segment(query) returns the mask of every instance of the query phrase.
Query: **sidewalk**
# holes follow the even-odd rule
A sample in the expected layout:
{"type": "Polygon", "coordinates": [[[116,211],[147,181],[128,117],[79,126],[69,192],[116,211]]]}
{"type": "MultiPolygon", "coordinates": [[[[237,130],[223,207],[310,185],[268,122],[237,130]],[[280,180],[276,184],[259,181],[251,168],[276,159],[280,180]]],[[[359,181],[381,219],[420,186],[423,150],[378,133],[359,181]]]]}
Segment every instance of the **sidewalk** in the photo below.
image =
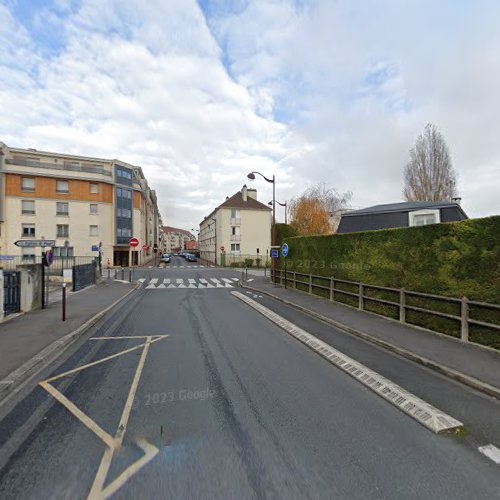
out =
{"type": "Polygon", "coordinates": [[[244,287],[255,290],[292,305],[347,331],[391,350],[489,394],[500,398],[500,353],[471,343],[463,343],[445,335],[437,334],[394,321],[333,302],[313,295],[272,284],[269,278],[255,278],[252,282],[243,283],[244,287]]]}
{"type": "Polygon", "coordinates": [[[89,287],[74,293],[68,293],[67,302],[66,322],[61,321],[61,303],[60,298],[53,297],[49,302],[49,307],[44,310],[38,310],[17,316],[0,324],[0,381],[22,365],[30,360],[43,349],[78,328],[95,315],[122,297],[134,288],[133,284],[109,281],[105,280],[98,285],[89,287]]]}

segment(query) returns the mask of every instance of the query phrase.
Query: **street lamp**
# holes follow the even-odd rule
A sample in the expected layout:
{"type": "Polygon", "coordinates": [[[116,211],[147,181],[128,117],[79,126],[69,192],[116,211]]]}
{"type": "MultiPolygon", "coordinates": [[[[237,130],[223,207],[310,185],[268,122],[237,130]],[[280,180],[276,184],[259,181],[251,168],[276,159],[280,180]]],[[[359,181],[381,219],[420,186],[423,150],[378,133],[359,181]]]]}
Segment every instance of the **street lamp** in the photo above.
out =
{"type": "MultiPolygon", "coordinates": [[[[285,224],[287,224],[287,202],[281,203],[279,201],[275,200],[275,204],[276,203],[281,206],[285,208],[285,224]]],[[[272,201],[271,201],[267,203],[269,204],[268,205],[272,206],[272,201]]]]}
{"type": "MultiPolygon", "coordinates": [[[[259,175],[266,181],[273,184],[273,189],[272,210],[273,214],[272,231],[272,241],[271,246],[276,246],[276,232],[275,205],[276,201],[275,196],[275,176],[273,175],[271,180],[259,172],[253,171],[246,176],[250,180],[255,180],[255,174],[259,175]]],[[[275,260],[276,259],[272,258],[272,278],[274,283],[275,277],[275,260]]]]}

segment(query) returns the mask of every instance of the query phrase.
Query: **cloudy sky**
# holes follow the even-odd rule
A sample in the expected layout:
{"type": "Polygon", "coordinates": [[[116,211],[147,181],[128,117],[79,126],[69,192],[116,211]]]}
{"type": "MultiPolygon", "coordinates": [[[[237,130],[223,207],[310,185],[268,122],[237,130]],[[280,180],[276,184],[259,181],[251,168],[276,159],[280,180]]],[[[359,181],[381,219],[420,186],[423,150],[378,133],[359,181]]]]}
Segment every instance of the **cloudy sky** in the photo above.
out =
{"type": "MultiPolygon", "coordinates": [[[[198,0],[0,0],[0,139],[8,145],[119,159],[142,166],[151,186],[158,192],[164,222],[191,230],[214,207],[241,187],[251,169],[277,178],[277,197],[281,202],[303,191],[310,183],[323,182],[342,191],[351,189],[355,208],[402,199],[402,172],[410,148],[428,121],[437,125],[447,140],[459,178],[459,188],[465,210],[473,217],[500,214],[500,2],[493,0],[198,0]]],[[[252,182],[264,203],[271,199],[271,187],[261,179],[252,182]]]]}

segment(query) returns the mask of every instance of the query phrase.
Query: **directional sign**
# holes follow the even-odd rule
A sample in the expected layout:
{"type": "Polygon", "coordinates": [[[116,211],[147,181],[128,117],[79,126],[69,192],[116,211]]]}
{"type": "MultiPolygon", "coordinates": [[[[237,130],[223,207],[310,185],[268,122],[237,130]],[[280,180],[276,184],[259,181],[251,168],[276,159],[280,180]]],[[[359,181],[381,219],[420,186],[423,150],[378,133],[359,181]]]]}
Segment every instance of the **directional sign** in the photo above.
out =
{"type": "Polygon", "coordinates": [[[277,249],[272,249],[271,252],[271,257],[274,258],[278,258],[279,256],[279,250],[277,249]]]}
{"type": "Polygon", "coordinates": [[[55,246],[55,240],[17,240],[14,244],[19,247],[51,247],[55,246]]]}
{"type": "Polygon", "coordinates": [[[139,240],[136,238],[134,237],[129,240],[129,245],[133,248],[137,247],[139,244],[139,240]]]}
{"type": "Polygon", "coordinates": [[[286,243],[284,243],[282,247],[282,255],[285,257],[287,257],[289,249],[288,244],[286,243]]]}

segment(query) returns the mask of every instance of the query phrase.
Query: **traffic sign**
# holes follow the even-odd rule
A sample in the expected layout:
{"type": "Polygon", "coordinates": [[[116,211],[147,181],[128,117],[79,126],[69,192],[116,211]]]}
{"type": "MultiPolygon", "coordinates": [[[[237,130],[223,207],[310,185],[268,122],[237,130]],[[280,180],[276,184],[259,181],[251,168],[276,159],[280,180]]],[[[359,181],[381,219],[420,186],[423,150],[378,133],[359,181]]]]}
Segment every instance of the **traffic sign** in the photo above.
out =
{"type": "Polygon", "coordinates": [[[136,238],[134,237],[129,240],[129,245],[133,248],[137,247],[139,244],[139,240],[136,238]]]}
{"type": "Polygon", "coordinates": [[[272,249],[271,252],[271,257],[273,258],[277,258],[279,257],[279,253],[278,249],[272,249]]]}
{"type": "Polygon", "coordinates": [[[92,245],[91,250],[92,251],[96,252],[99,251],[99,246],[97,245],[92,245]]]}
{"type": "Polygon", "coordinates": [[[225,249],[224,245],[223,247],[222,245],[220,248],[221,251],[224,251],[225,249]]]}
{"type": "Polygon", "coordinates": [[[51,247],[55,246],[55,240],[17,240],[14,244],[19,247],[51,247]]]}
{"type": "Polygon", "coordinates": [[[142,244],[142,249],[143,251],[147,251],[149,248],[149,246],[145,244],[143,246],[142,244]]]}
{"type": "Polygon", "coordinates": [[[282,247],[282,253],[284,257],[287,257],[289,249],[288,244],[286,243],[284,243],[282,247]]]}
{"type": "Polygon", "coordinates": [[[52,250],[48,250],[45,254],[46,265],[49,266],[53,263],[53,254],[52,250]]]}

